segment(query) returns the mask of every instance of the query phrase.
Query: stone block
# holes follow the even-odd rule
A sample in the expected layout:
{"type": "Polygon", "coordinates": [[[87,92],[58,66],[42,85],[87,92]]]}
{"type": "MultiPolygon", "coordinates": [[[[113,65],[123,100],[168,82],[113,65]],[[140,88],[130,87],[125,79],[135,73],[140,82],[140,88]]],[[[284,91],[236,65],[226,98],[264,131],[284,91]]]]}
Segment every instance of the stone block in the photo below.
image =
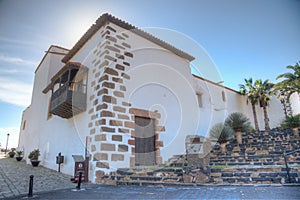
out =
{"type": "Polygon", "coordinates": [[[222,174],[220,173],[210,173],[210,176],[214,178],[219,177],[221,177],[222,174]]]}
{"type": "Polygon", "coordinates": [[[107,109],[108,107],[108,105],[104,103],[96,106],[96,111],[102,110],[103,109],[107,109]]]}
{"type": "Polygon", "coordinates": [[[109,40],[116,43],[117,41],[117,39],[111,36],[107,35],[105,38],[108,40],[109,40]]]}
{"type": "Polygon", "coordinates": [[[108,160],[108,154],[106,153],[95,153],[93,157],[93,160],[96,161],[104,160],[108,160]]]}
{"type": "Polygon", "coordinates": [[[101,170],[97,170],[95,176],[96,174],[96,178],[103,178],[105,176],[105,172],[101,170]]]}
{"type": "Polygon", "coordinates": [[[124,55],[129,57],[132,58],[133,58],[133,54],[129,52],[124,52],[124,55]]]}
{"type": "Polygon", "coordinates": [[[127,48],[131,48],[131,45],[128,44],[124,42],[123,41],[122,45],[127,48]]]}
{"type": "Polygon", "coordinates": [[[121,152],[128,152],[128,146],[127,145],[119,144],[118,147],[118,151],[121,152]]]}
{"type": "Polygon", "coordinates": [[[114,89],[115,87],[115,83],[109,82],[103,82],[102,85],[102,87],[109,88],[110,89],[114,89]]]}
{"type": "Polygon", "coordinates": [[[126,112],[126,108],[124,108],[120,106],[113,106],[113,111],[124,113],[126,112]]]}
{"type": "Polygon", "coordinates": [[[130,76],[127,74],[123,72],[122,74],[121,72],[121,76],[126,79],[129,80],[130,80],[130,76]]]}
{"type": "Polygon", "coordinates": [[[99,96],[103,94],[108,94],[108,89],[107,88],[103,88],[97,92],[97,96],[99,96]]]}
{"type": "Polygon", "coordinates": [[[95,123],[96,126],[103,125],[107,124],[106,123],[106,120],[104,119],[100,119],[102,120],[97,120],[95,123]]]}
{"type": "Polygon", "coordinates": [[[122,142],[122,135],[112,135],[112,141],[117,141],[122,142]]]}
{"type": "Polygon", "coordinates": [[[108,123],[112,126],[123,126],[123,122],[118,120],[110,120],[110,123],[108,123]]]}
{"type": "Polygon", "coordinates": [[[118,76],[119,74],[117,71],[111,68],[107,67],[106,69],[105,67],[104,73],[107,74],[115,76],[118,76]]]}
{"type": "Polygon", "coordinates": [[[130,66],[130,63],[126,62],[123,62],[124,65],[129,66],[130,66]]]}
{"type": "Polygon", "coordinates": [[[99,135],[95,135],[95,141],[106,141],[106,135],[104,134],[97,134],[99,135]]]}
{"type": "Polygon", "coordinates": [[[122,154],[112,154],[111,157],[111,161],[124,161],[124,155],[122,154]]]}
{"type": "Polygon", "coordinates": [[[183,182],[186,183],[192,183],[193,179],[193,176],[185,174],[183,174],[183,182]]]}
{"type": "Polygon", "coordinates": [[[116,65],[116,69],[123,71],[125,70],[125,67],[123,65],[117,64],[116,65]]]}
{"type": "Polygon", "coordinates": [[[109,169],[110,167],[109,168],[109,163],[107,162],[97,162],[96,165],[96,167],[100,168],[104,168],[109,169]]]}
{"type": "Polygon", "coordinates": [[[95,99],[93,102],[93,104],[94,106],[98,104],[98,99],[95,99]]]}
{"type": "Polygon", "coordinates": [[[130,128],[134,129],[135,127],[135,123],[130,121],[125,121],[125,124],[124,124],[126,128],[130,128]]]}
{"type": "Polygon", "coordinates": [[[119,133],[129,133],[131,131],[128,129],[124,128],[120,128],[118,129],[119,133]]]}
{"type": "Polygon", "coordinates": [[[100,77],[98,81],[99,83],[103,81],[108,81],[109,79],[108,75],[106,74],[104,75],[101,77],[100,77]]]}
{"type": "Polygon", "coordinates": [[[101,150],[104,151],[115,151],[115,144],[105,143],[101,143],[101,150]]]}
{"type": "Polygon", "coordinates": [[[222,172],[221,178],[222,177],[233,177],[233,173],[229,172],[222,172]]]}
{"type": "Polygon", "coordinates": [[[94,127],[93,129],[90,130],[90,134],[92,135],[93,133],[94,135],[96,131],[94,127]]]}
{"type": "Polygon", "coordinates": [[[115,113],[111,113],[113,112],[103,110],[102,112],[101,110],[100,116],[103,117],[115,117],[115,113]]]}
{"type": "Polygon", "coordinates": [[[117,97],[124,98],[124,93],[119,91],[115,91],[114,90],[113,95],[117,97]]]}
{"type": "Polygon", "coordinates": [[[91,145],[91,152],[95,152],[96,150],[96,146],[95,145],[91,145]]]}
{"type": "Polygon", "coordinates": [[[130,145],[135,145],[135,140],[130,140],[129,138],[128,143],[130,145]]]}
{"type": "Polygon", "coordinates": [[[195,177],[195,182],[198,183],[208,183],[209,181],[209,177],[203,173],[201,172],[197,172],[196,176],[195,177]]]}
{"type": "Polygon", "coordinates": [[[125,56],[118,53],[115,53],[115,56],[116,58],[124,60],[125,58],[125,56]]]}
{"type": "Polygon", "coordinates": [[[120,49],[125,50],[125,48],[124,47],[117,44],[114,44],[114,46],[120,49]]]}
{"type": "Polygon", "coordinates": [[[118,119],[122,119],[129,120],[130,119],[129,116],[123,114],[119,114],[117,115],[118,119]]]}
{"type": "Polygon", "coordinates": [[[115,133],[115,128],[105,127],[101,127],[100,130],[102,132],[106,132],[115,133]]]}
{"type": "Polygon", "coordinates": [[[107,49],[115,52],[120,53],[120,50],[117,48],[113,46],[106,46],[107,49]]]}
{"type": "Polygon", "coordinates": [[[120,90],[122,91],[126,91],[126,86],[122,85],[120,85],[120,90]]]}
{"type": "Polygon", "coordinates": [[[127,102],[122,102],[122,105],[128,107],[132,106],[131,105],[131,103],[127,102]]]}
{"type": "Polygon", "coordinates": [[[99,65],[99,69],[100,69],[105,66],[108,66],[109,64],[110,63],[106,60],[104,61],[99,65]]]}

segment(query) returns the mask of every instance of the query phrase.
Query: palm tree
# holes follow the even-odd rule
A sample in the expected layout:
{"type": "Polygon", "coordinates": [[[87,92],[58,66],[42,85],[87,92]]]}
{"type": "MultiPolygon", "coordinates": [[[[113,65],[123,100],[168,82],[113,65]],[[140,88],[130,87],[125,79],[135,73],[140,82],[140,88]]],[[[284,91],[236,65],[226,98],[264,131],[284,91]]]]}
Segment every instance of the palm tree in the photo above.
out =
{"type": "Polygon", "coordinates": [[[255,105],[258,103],[259,97],[256,91],[255,84],[254,86],[252,78],[248,78],[250,79],[244,79],[245,81],[245,85],[240,84],[239,86],[240,88],[240,94],[248,96],[247,97],[247,104],[250,101],[252,108],[253,115],[255,128],[257,133],[259,132],[259,128],[256,111],[255,105]]]}
{"type": "Polygon", "coordinates": [[[267,110],[267,106],[269,101],[270,101],[270,97],[272,93],[272,88],[274,84],[270,83],[268,79],[263,82],[261,79],[257,79],[254,84],[256,89],[256,91],[259,97],[259,100],[263,108],[264,118],[265,126],[265,130],[268,131],[270,130],[269,121],[267,110]]]}
{"type": "Polygon", "coordinates": [[[274,92],[279,92],[278,96],[287,94],[287,100],[289,101],[290,96],[294,93],[296,93],[300,94],[300,62],[299,62],[294,65],[295,66],[290,65],[285,68],[290,69],[294,71],[292,72],[281,74],[280,75],[276,77],[276,80],[283,78],[285,79],[275,84],[274,88],[274,92]]]}

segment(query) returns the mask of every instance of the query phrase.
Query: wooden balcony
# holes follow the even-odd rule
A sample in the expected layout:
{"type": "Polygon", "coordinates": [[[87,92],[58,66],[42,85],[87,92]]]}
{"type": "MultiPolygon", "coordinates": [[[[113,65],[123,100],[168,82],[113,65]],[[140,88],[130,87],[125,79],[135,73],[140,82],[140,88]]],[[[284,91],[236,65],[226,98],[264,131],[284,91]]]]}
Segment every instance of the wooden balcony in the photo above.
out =
{"type": "Polygon", "coordinates": [[[63,118],[70,118],[86,110],[86,93],[85,93],[81,91],[77,91],[71,90],[71,89],[69,85],[64,85],[57,90],[52,94],[50,106],[50,113],[56,115],[57,115],[63,118]]]}

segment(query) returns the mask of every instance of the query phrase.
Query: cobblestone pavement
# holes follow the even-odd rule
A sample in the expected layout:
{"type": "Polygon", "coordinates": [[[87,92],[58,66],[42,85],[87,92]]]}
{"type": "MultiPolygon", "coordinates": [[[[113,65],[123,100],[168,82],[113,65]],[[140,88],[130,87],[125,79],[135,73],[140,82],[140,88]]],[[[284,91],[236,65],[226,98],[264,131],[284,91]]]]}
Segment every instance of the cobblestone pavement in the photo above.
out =
{"type": "Polygon", "coordinates": [[[15,158],[4,158],[3,153],[0,156],[0,199],[3,198],[16,196],[28,193],[29,183],[29,179],[30,175],[34,175],[34,185],[33,192],[53,191],[54,190],[68,188],[75,188],[76,185],[70,181],[71,176],[60,173],[56,171],[45,168],[40,166],[38,167],[32,167],[31,165],[27,165],[24,161],[17,162],[15,158]]]}
{"type": "MultiPolygon", "coordinates": [[[[193,186],[188,187],[184,186],[153,187],[147,186],[108,186],[87,184],[89,185],[83,185],[81,190],[69,189],[60,190],[53,192],[42,193],[34,194],[33,199],[246,199],[278,199],[282,200],[289,199],[295,200],[300,198],[300,186],[197,186],[193,187],[193,186]]],[[[14,199],[24,199],[27,197],[20,197],[14,199]]]]}
{"type": "Polygon", "coordinates": [[[260,185],[258,186],[203,186],[164,186],[160,187],[142,186],[110,186],[90,184],[83,184],[81,190],[75,190],[76,185],[70,182],[71,177],[43,167],[37,167],[35,168],[30,165],[27,165],[24,161],[18,162],[13,158],[1,158],[0,154],[0,198],[11,199],[26,199],[27,197],[29,181],[29,176],[34,174],[34,187],[32,199],[300,199],[300,186],[283,186],[279,185],[265,186],[260,185]]]}

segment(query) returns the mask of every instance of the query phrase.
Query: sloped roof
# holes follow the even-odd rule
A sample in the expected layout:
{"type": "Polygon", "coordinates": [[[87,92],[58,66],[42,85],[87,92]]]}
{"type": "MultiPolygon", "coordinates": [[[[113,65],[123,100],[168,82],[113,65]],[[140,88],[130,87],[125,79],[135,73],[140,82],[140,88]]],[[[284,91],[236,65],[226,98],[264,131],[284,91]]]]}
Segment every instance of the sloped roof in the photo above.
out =
{"type": "Polygon", "coordinates": [[[194,60],[195,58],[187,53],[175,47],[156,37],[126,22],[111,15],[107,13],[105,13],[96,20],[95,24],[92,25],[87,31],[79,40],[69,52],[62,60],[62,62],[67,63],[81,48],[100,28],[106,24],[106,22],[110,22],[115,24],[142,37],[168,50],[181,57],[190,61],[194,60]]]}

